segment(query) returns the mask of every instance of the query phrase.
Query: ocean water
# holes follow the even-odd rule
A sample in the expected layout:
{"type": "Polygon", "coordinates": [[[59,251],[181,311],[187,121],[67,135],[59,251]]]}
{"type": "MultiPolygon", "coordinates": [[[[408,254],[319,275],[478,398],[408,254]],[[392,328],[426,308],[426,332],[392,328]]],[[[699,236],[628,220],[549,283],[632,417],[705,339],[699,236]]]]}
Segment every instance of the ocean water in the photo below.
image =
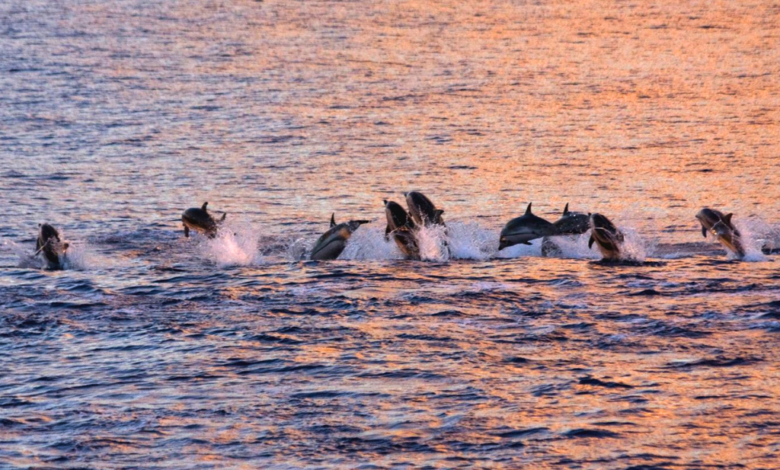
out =
{"type": "Polygon", "coordinates": [[[780,460],[780,256],[761,254],[763,244],[780,246],[780,10],[775,2],[415,1],[6,0],[0,3],[0,446],[0,469],[447,468],[650,469],[777,468],[780,460]],[[626,233],[632,263],[603,264],[585,235],[560,241],[560,257],[541,257],[540,241],[497,251],[498,233],[530,203],[539,216],[555,221],[563,208],[607,215],[626,233]],[[423,261],[406,261],[384,237],[383,198],[401,202],[405,191],[421,190],[443,209],[448,228],[422,234],[423,261]],[[746,260],[735,260],[701,231],[694,216],[703,205],[730,212],[749,243],[746,260]],[[334,213],[337,220],[372,219],[354,233],[339,261],[307,262],[305,256],[334,213]],[[54,224],[71,244],[65,270],[47,271],[33,254],[38,223],[54,224]],[[228,212],[226,228],[216,239],[182,237],[181,212],[206,202],[214,213],[228,212]]]}

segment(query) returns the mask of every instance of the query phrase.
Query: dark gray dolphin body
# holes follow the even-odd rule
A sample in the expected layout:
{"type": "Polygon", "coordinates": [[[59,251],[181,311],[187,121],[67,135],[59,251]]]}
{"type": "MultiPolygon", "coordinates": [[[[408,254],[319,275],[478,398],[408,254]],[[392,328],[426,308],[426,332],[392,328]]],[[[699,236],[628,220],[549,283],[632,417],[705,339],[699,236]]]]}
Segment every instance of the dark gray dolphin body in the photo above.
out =
{"type": "Polygon", "coordinates": [[[333,260],[338,258],[345,248],[347,241],[359,226],[371,222],[367,220],[354,220],[344,223],[336,224],[335,219],[335,214],[332,214],[329,230],[319,237],[312,250],[310,257],[311,260],[333,260]]]}
{"type": "Polygon", "coordinates": [[[434,204],[423,194],[417,191],[413,191],[405,194],[406,201],[409,214],[414,222],[417,226],[445,225],[442,216],[444,211],[436,208],[434,204]]]}
{"type": "Polygon", "coordinates": [[[39,232],[36,244],[36,256],[42,254],[47,263],[49,269],[61,269],[64,256],[69,244],[61,242],[59,232],[51,225],[45,223],[39,225],[39,232]]]}
{"type": "Polygon", "coordinates": [[[530,202],[524,215],[513,219],[508,222],[502,230],[500,236],[499,250],[519,244],[531,245],[530,241],[538,238],[560,234],[557,228],[551,223],[533,214],[531,210],[532,205],[530,202]]]}
{"type": "Polygon", "coordinates": [[[587,232],[590,228],[589,220],[590,218],[588,214],[570,211],[568,210],[569,204],[567,203],[562,214],[561,218],[554,223],[560,234],[568,235],[583,234],[587,232]]]}
{"type": "Polygon", "coordinates": [[[621,247],[624,241],[624,235],[608,218],[600,214],[596,213],[590,216],[590,222],[591,235],[588,245],[590,249],[595,241],[604,259],[609,260],[616,260],[620,259],[621,253],[621,247]]]}
{"type": "Polygon", "coordinates": [[[419,259],[420,257],[418,244],[414,229],[414,221],[402,206],[392,201],[385,200],[385,210],[387,221],[387,225],[385,235],[387,240],[392,237],[399,249],[407,259],[419,259]]]}
{"type": "Polygon", "coordinates": [[[741,235],[732,222],[732,213],[724,215],[722,212],[708,208],[703,208],[695,216],[702,226],[702,235],[706,238],[707,232],[711,233],[716,237],[719,242],[736,255],[741,258],[745,256],[745,250],[741,239],[741,235]]]}
{"type": "Polygon", "coordinates": [[[182,221],[184,228],[185,237],[189,237],[190,229],[202,233],[212,239],[216,236],[219,224],[224,221],[226,217],[225,212],[220,219],[216,220],[208,213],[207,208],[208,202],[204,202],[201,208],[188,208],[182,215],[182,221]]]}

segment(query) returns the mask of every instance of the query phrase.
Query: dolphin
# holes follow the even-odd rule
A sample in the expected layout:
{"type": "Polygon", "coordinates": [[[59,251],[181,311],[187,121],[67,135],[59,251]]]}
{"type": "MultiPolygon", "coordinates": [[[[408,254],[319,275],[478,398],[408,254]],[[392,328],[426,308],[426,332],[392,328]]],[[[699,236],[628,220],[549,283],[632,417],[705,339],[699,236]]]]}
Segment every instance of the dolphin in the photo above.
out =
{"type": "Polygon", "coordinates": [[[210,238],[214,238],[217,233],[218,225],[225,220],[227,214],[223,213],[222,217],[217,221],[208,213],[207,208],[208,202],[204,202],[201,208],[188,208],[182,215],[182,221],[184,228],[185,237],[189,237],[190,229],[204,234],[210,238]]]}
{"type": "Polygon", "coordinates": [[[524,215],[510,220],[501,231],[500,236],[499,250],[518,244],[522,244],[531,245],[530,241],[538,238],[560,234],[558,228],[548,221],[537,216],[532,213],[532,203],[529,203],[524,215]]]}
{"type": "Polygon", "coordinates": [[[444,210],[437,209],[433,203],[423,194],[417,191],[414,191],[403,194],[405,195],[408,211],[413,220],[418,226],[445,225],[442,216],[444,210]]]}
{"type": "Polygon", "coordinates": [[[47,263],[49,269],[62,269],[62,260],[69,245],[68,243],[62,243],[59,233],[56,228],[46,223],[39,225],[39,232],[36,244],[36,249],[35,256],[42,254],[47,263]]]}
{"type": "Polygon", "coordinates": [[[396,202],[384,200],[387,221],[387,225],[385,235],[387,241],[391,236],[399,249],[407,259],[420,259],[418,242],[416,237],[414,221],[402,206],[396,202]]]}
{"type": "Polygon", "coordinates": [[[616,260],[620,259],[621,253],[621,246],[624,241],[624,235],[608,218],[598,213],[590,215],[589,222],[591,233],[588,245],[590,249],[595,241],[605,260],[616,260]]]}
{"type": "Polygon", "coordinates": [[[558,230],[560,234],[570,235],[574,235],[586,233],[590,229],[589,220],[591,214],[569,211],[569,204],[567,203],[560,219],[553,223],[558,230]]]}
{"type": "Polygon", "coordinates": [[[335,214],[331,214],[330,227],[316,242],[310,256],[310,260],[333,260],[338,258],[345,248],[347,241],[355,230],[361,225],[371,222],[367,220],[354,220],[338,224],[335,221],[335,214]]]}
{"type": "Polygon", "coordinates": [[[409,228],[410,229],[415,227],[414,222],[406,210],[399,204],[393,201],[384,200],[385,209],[385,213],[387,220],[385,235],[386,240],[389,240],[389,234],[393,231],[403,227],[409,228]]]}
{"type": "Polygon", "coordinates": [[[705,207],[698,212],[695,217],[701,224],[702,230],[702,234],[706,239],[707,231],[711,232],[717,239],[722,244],[729,250],[741,258],[745,256],[745,249],[742,243],[741,235],[732,222],[732,213],[724,215],[722,212],[705,207]]]}

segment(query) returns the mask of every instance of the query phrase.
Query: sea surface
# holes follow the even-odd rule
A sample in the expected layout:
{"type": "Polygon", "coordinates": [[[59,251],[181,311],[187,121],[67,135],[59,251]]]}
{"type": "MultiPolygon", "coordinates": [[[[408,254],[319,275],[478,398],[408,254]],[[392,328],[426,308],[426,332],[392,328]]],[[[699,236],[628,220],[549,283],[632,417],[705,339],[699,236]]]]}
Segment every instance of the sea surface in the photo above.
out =
{"type": "Polygon", "coordinates": [[[762,254],[761,246],[780,245],[780,5],[772,1],[589,1],[3,0],[0,8],[0,469],[282,469],[303,468],[776,469],[780,467],[780,255],[762,254]],[[498,235],[505,222],[522,214],[530,201],[536,214],[555,221],[567,202],[572,210],[605,214],[626,233],[630,263],[602,263],[585,235],[563,241],[560,256],[542,258],[539,241],[498,251],[498,235]],[[423,261],[407,261],[384,237],[383,199],[400,201],[409,190],[423,191],[443,210],[448,230],[424,233],[423,261]],[[702,233],[694,216],[704,205],[732,213],[748,244],[747,258],[739,261],[702,233]],[[337,221],[368,218],[336,261],[311,262],[305,256],[334,213],[337,221]],[[47,270],[33,254],[39,222],[56,225],[71,245],[63,270],[47,270]],[[181,212],[206,202],[215,215],[227,212],[226,227],[216,239],[182,236],[181,212]]]}

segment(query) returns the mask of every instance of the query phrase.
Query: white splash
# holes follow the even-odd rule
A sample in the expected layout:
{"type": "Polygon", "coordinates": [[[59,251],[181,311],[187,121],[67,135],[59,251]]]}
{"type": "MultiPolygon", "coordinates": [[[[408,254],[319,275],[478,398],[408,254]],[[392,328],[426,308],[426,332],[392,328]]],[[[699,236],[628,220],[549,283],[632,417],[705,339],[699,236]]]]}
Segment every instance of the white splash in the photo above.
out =
{"type": "Polygon", "coordinates": [[[197,235],[201,240],[198,245],[203,257],[215,263],[220,267],[260,265],[264,263],[264,258],[259,251],[260,233],[249,224],[243,223],[234,219],[223,224],[215,238],[211,239],[197,235]]]}
{"type": "MultiPolygon", "coordinates": [[[[68,241],[63,231],[60,230],[60,236],[63,244],[66,243],[69,245],[64,254],[60,256],[61,264],[60,268],[64,270],[91,270],[103,268],[117,264],[115,260],[99,254],[89,243],[77,242],[68,241]]],[[[3,240],[2,245],[5,250],[10,252],[18,257],[17,267],[28,269],[50,269],[49,264],[41,254],[36,254],[34,249],[36,245],[21,245],[10,240],[3,240]]]]}
{"type": "Polygon", "coordinates": [[[590,236],[590,232],[584,233],[586,234],[550,237],[549,240],[557,246],[559,253],[551,255],[551,257],[557,257],[569,259],[600,259],[601,255],[597,247],[589,248],[588,243],[590,236]]]}
{"type": "Polygon", "coordinates": [[[93,246],[87,243],[71,242],[70,245],[62,259],[63,269],[72,270],[89,270],[100,269],[112,266],[115,266],[119,264],[116,258],[110,258],[100,254],[95,250],[93,246]]]}
{"type": "Polygon", "coordinates": [[[621,247],[621,259],[628,261],[645,262],[648,253],[654,251],[654,242],[643,239],[636,230],[630,226],[620,226],[620,230],[624,235],[624,241],[621,247]]]}
{"type": "Polygon", "coordinates": [[[372,224],[359,227],[348,240],[345,248],[338,259],[351,260],[382,260],[403,259],[403,256],[393,239],[386,240],[384,234],[384,228],[377,227],[372,224]]]}
{"type": "MultiPolygon", "coordinates": [[[[762,247],[766,242],[765,237],[771,234],[771,227],[761,220],[749,218],[750,219],[739,220],[733,222],[735,227],[740,233],[740,240],[745,251],[745,255],[741,260],[749,262],[762,262],[768,259],[762,252],[762,247]],[[763,233],[764,237],[760,237],[763,233]]],[[[738,259],[737,255],[728,250],[729,259],[738,259]]]]}
{"type": "Polygon", "coordinates": [[[452,255],[449,246],[449,237],[447,227],[436,225],[417,228],[415,234],[417,239],[420,257],[424,261],[439,261],[441,262],[448,261],[452,255]]]}
{"type": "Polygon", "coordinates": [[[486,260],[496,255],[499,242],[499,232],[494,230],[488,230],[482,227],[478,223],[472,222],[463,222],[457,221],[448,223],[448,233],[449,247],[452,258],[459,259],[486,260]]]}

